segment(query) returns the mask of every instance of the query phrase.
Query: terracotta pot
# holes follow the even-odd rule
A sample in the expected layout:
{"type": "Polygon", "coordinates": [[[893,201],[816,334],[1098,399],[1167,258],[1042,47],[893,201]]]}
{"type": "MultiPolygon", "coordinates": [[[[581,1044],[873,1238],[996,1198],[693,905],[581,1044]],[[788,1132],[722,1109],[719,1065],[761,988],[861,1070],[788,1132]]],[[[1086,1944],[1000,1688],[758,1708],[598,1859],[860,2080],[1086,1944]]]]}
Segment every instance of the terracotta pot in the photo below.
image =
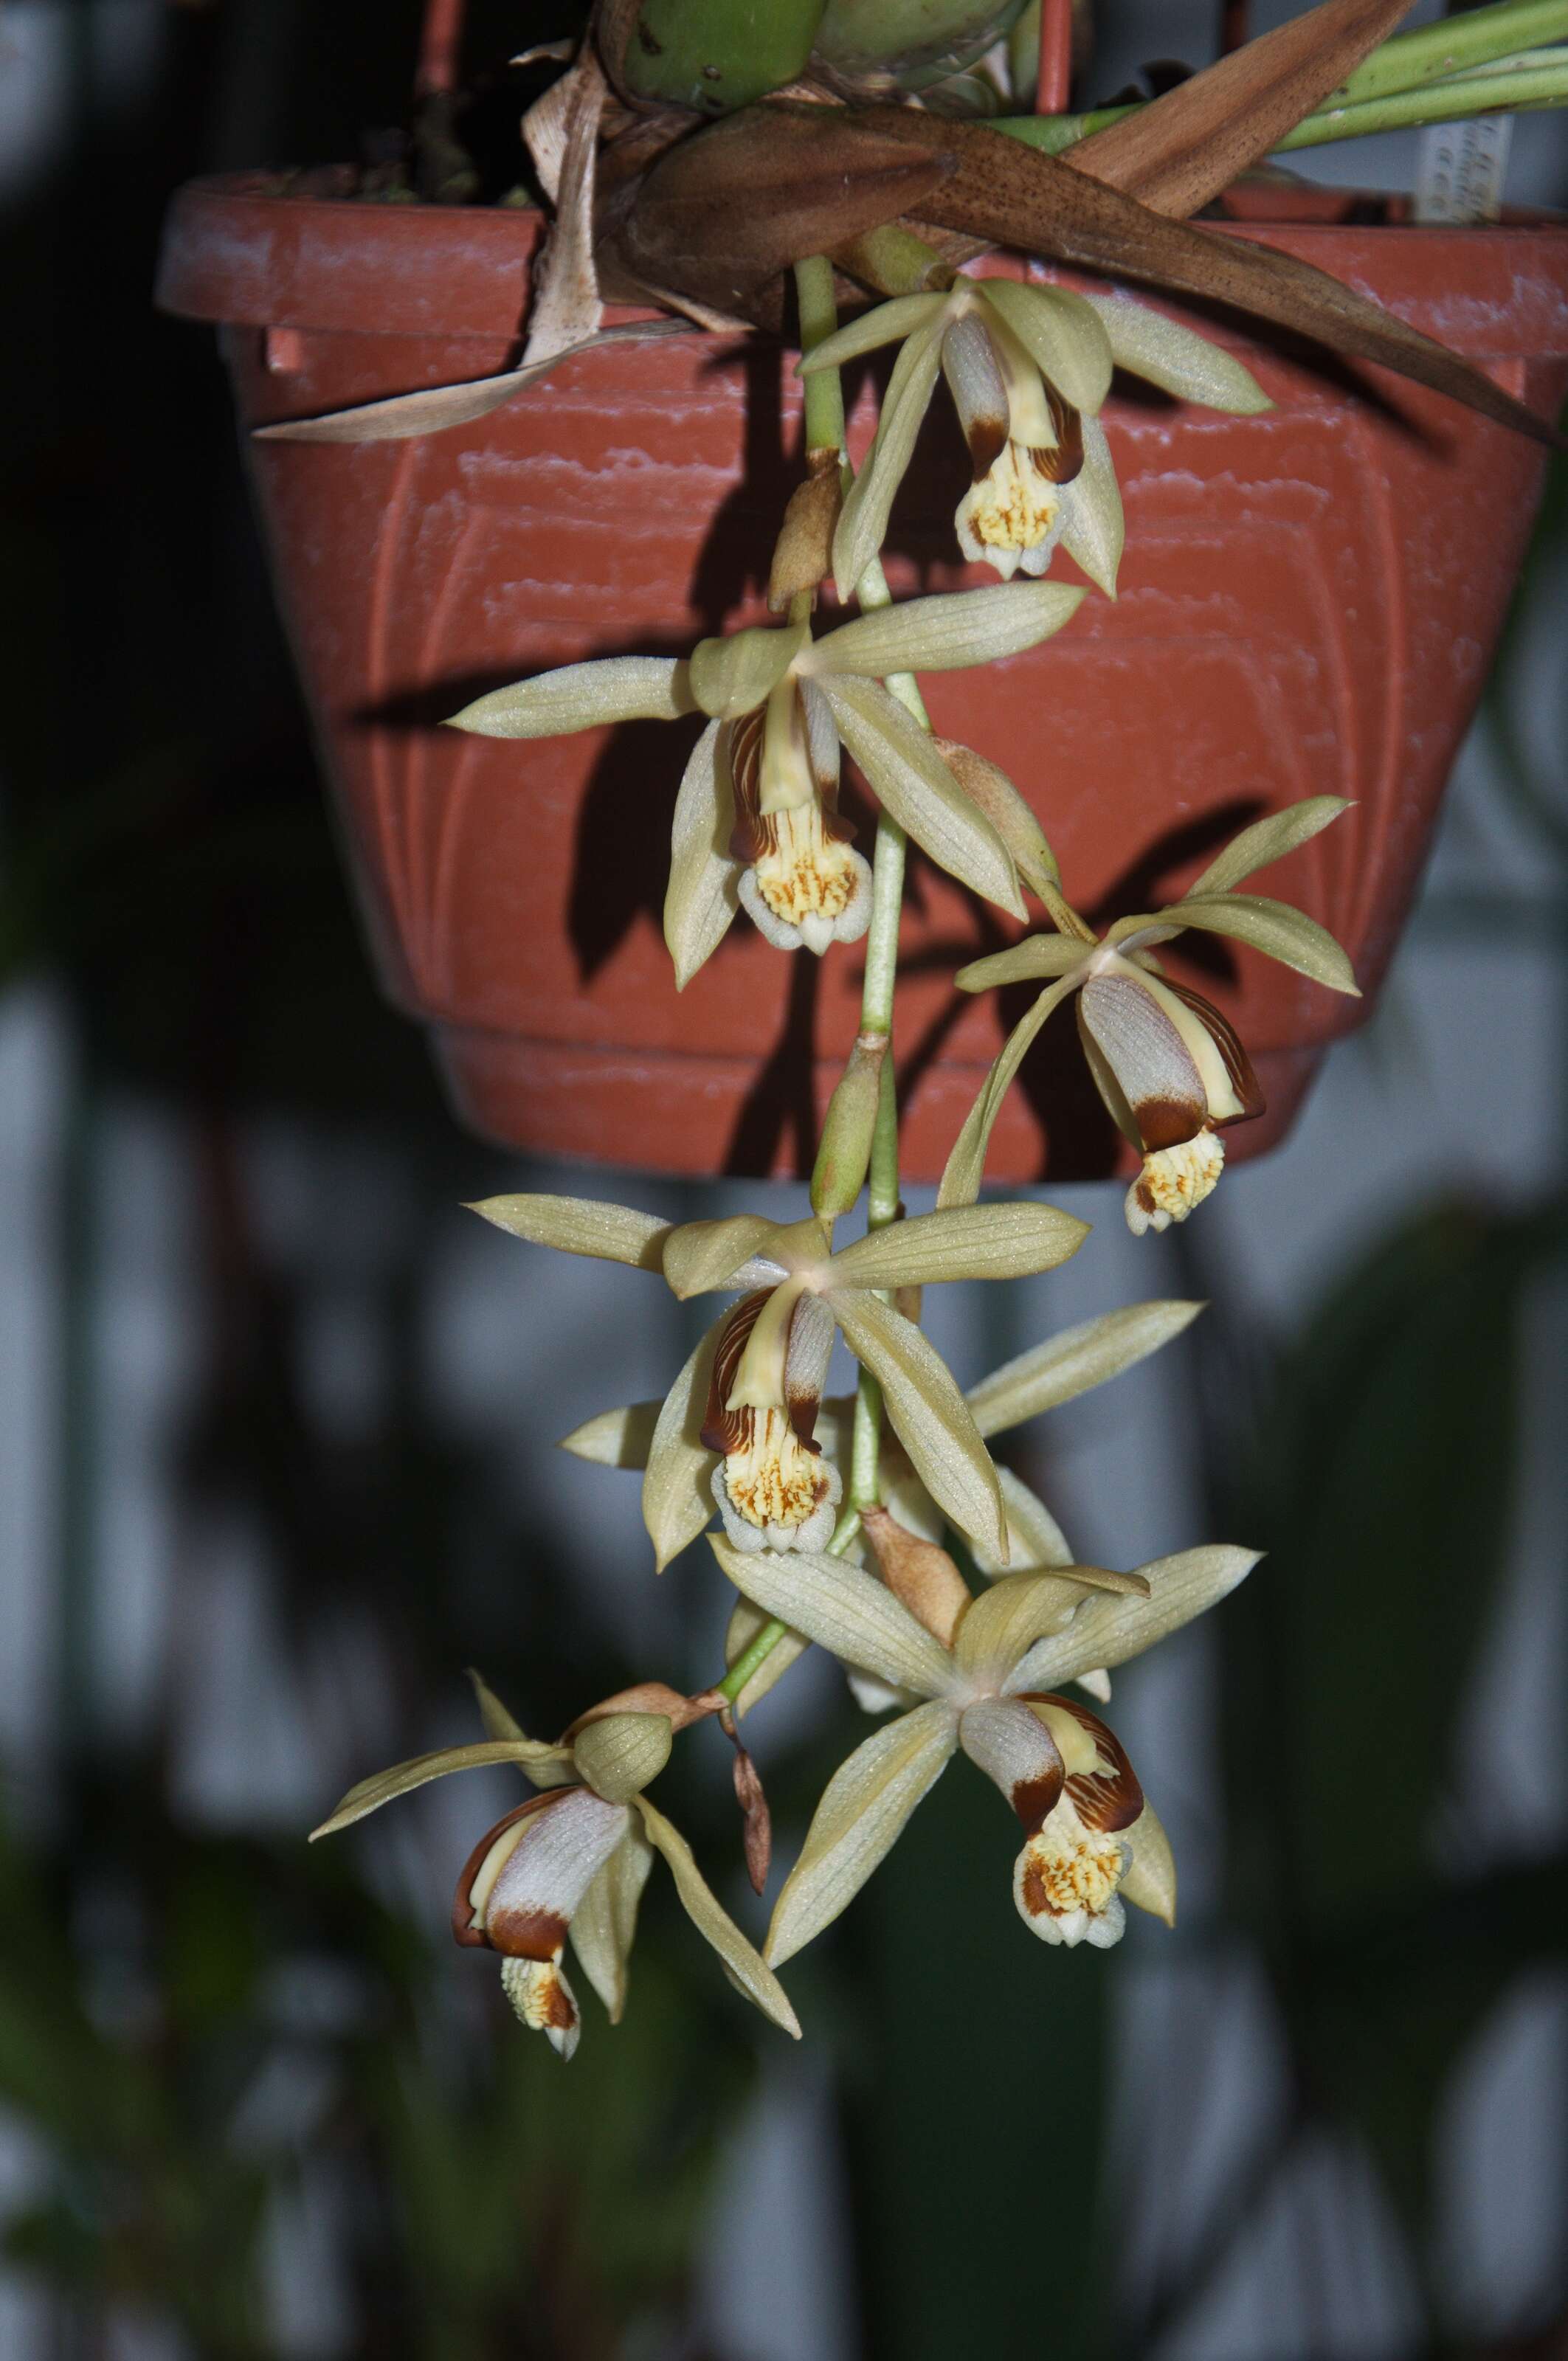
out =
{"type": "MultiPolygon", "coordinates": [[[[772,535],[796,473],[797,403],[789,355],[763,342],[693,335],[590,354],[478,425],[420,440],[357,445],[251,445],[250,456],[280,598],[318,724],[381,981],[397,1004],[427,1022],[457,1109],[478,1130],[515,1146],[674,1171],[797,1172],[810,1166],[813,1122],[857,1027],[860,953],[781,957],[740,919],[710,965],[677,997],[658,929],[674,789],[695,726],[643,725],[521,746],[475,740],[436,727],[479,689],[564,661],[632,649],[681,650],[724,625],[759,620],[772,535]]],[[[1119,602],[1092,596],[1059,638],[1005,665],[928,681],[936,726],[999,759],[1036,805],[1080,905],[1105,917],[1173,895],[1238,824],[1308,793],[1343,793],[1357,807],[1273,878],[1346,943],[1369,996],[1351,1005],[1257,958],[1185,937],[1172,965],[1213,993],[1250,1045],[1271,1106],[1229,1139],[1239,1156],[1279,1138],[1328,1043],[1365,1017],[1409,906],[1448,769],[1480,692],[1541,488],[1544,451],[1432,394],[1249,339],[1228,319],[1219,330],[1275,397],[1272,414],[1235,421],[1120,385],[1105,413],[1129,521],[1119,602]]],[[[171,210],[158,293],[165,309],[218,323],[247,425],[499,370],[513,357],[538,218],[514,211],[378,205],[276,193],[259,178],[192,183],[171,210]]],[[[1446,230],[1291,221],[1252,233],[1319,264],[1476,360],[1544,415],[1568,390],[1568,226],[1446,230]]],[[[940,873],[913,864],[899,1045],[910,1176],[935,1177],[1015,1005],[954,996],[950,970],[1005,931],[940,873]]],[[[1052,1024],[996,1126],[989,1171],[1010,1180],[1110,1170],[1118,1146],[1082,1079],[1069,1019],[1052,1024]]],[[[965,477],[957,430],[939,399],[888,544],[894,593],[961,585],[949,522],[965,477]]],[[[857,456],[871,433],[873,387],[861,378],[850,437],[857,456]]]]}

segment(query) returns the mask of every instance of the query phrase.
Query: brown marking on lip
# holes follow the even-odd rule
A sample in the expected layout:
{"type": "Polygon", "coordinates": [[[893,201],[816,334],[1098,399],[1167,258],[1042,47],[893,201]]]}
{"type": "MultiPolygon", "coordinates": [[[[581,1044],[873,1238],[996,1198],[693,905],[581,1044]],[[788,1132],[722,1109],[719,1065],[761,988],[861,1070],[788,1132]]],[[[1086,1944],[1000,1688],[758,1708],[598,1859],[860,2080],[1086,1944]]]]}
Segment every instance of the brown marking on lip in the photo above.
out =
{"type": "Polygon", "coordinates": [[[1080,473],[1084,461],[1081,416],[1078,410],[1063,399],[1047,380],[1045,390],[1058,440],[1056,446],[1029,446],[1029,457],[1036,473],[1059,486],[1071,482],[1080,473]]]}
{"type": "Polygon", "coordinates": [[[578,2023],[578,2014],[565,1985],[558,1977],[551,1977],[543,2014],[547,2025],[563,2031],[571,2031],[578,2023]]]}
{"type": "Polygon", "coordinates": [[[1051,1905],[1041,1872],[1031,1858],[1026,1863],[1022,1879],[1022,1899],[1031,1916],[1058,1916],[1051,1905]]]}
{"type": "Polygon", "coordinates": [[[1116,1833],[1131,1825],[1142,1814],[1145,1800],[1140,1783],[1119,1740],[1105,1723],[1077,1701],[1057,1693],[1022,1693],[1024,1702],[1045,1702],[1068,1713],[1091,1736],[1101,1759],[1111,1767],[1102,1772],[1075,1773],[1067,1777],[1063,1787],[1085,1826],[1105,1833],[1116,1833]]]}
{"type": "Polygon", "coordinates": [[[765,817],[760,811],[760,772],[766,708],[760,707],[723,725],[720,752],[728,761],[732,787],[735,815],[729,848],[731,858],[749,864],[777,849],[777,829],[771,816],[765,817]]]}
{"type": "Polygon", "coordinates": [[[1212,1119],[1216,1127],[1255,1118],[1266,1111],[1266,1099],[1246,1050],[1227,1018],[1201,994],[1167,977],[1160,980],[1201,1022],[1218,1049],[1233,1089],[1241,1104],[1241,1113],[1232,1116],[1212,1119]]]}
{"type": "Polygon", "coordinates": [[[556,1789],[530,1798],[492,1825],[474,1848],[459,1873],[453,1904],[452,1925],[455,1940],[463,1947],[490,1948],[485,1929],[472,1926],[471,1889],[487,1855],[497,1839],[516,1822],[554,1804],[567,1789],[556,1789]]]}
{"type": "MultiPolygon", "coordinates": [[[[1146,1151],[1157,1151],[1176,1147],[1196,1137],[1205,1125],[1206,1110],[1201,1104],[1168,1098],[1151,1098],[1132,1103],[1132,1109],[1146,1151]]],[[[1153,1210],[1151,1199],[1148,1210],[1153,1210]]]]}
{"type": "Polygon", "coordinates": [[[488,1947],[504,1955],[553,1963],[560,1960],[569,1924],[560,1914],[538,1908],[519,1907],[502,1910],[499,1915],[488,1915],[486,1931],[488,1947]]]}
{"type": "Polygon", "coordinates": [[[760,1313],[773,1290],[770,1287],[742,1298],[726,1317],[715,1351],[700,1439],[708,1449],[726,1455],[744,1447],[751,1436],[755,1413],[746,1408],[731,1412],[727,1406],[740,1360],[760,1313]]]}
{"type": "Polygon", "coordinates": [[[983,413],[970,418],[965,431],[974,484],[981,483],[1007,445],[1009,439],[1007,417],[983,413]]]}
{"type": "Polygon", "coordinates": [[[1058,1800],[1066,1782],[1065,1768],[1059,1758],[1051,1769],[1033,1779],[1016,1782],[1012,1791],[1012,1805],[1028,1837],[1035,1835],[1058,1800]]]}

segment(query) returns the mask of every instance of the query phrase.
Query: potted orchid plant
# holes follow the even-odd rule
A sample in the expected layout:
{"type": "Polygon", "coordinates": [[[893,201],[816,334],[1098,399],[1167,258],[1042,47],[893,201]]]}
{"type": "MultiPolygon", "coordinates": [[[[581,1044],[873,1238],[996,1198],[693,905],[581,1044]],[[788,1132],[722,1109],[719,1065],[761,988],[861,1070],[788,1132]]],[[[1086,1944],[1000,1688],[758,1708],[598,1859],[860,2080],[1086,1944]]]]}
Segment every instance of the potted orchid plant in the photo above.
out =
{"type": "MultiPolygon", "coordinates": [[[[912,42],[898,5],[793,0],[768,19],[706,0],[608,0],[523,127],[554,221],[530,226],[531,310],[521,357],[463,377],[418,285],[400,291],[429,383],[352,388],[364,357],[312,354],[318,321],[273,319],[247,368],[291,412],[258,426],[280,536],[322,555],[337,516],[373,534],[363,676],[323,701],[334,730],[358,716],[353,800],[376,844],[370,903],[398,992],[437,1010],[463,1101],[492,1130],[636,1160],[650,1072],[596,1132],[581,1128],[592,1010],[563,987],[557,1064],[505,1057],[506,1037],[543,1019],[525,939],[558,901],[562,812],[590,874],[620,817],[589,804],[585,734],[635,729],[647,753],[620,793],[655,794],[659,931],[621,986],[646,999],[661,1055],[688,1059],[707,1013],[756,1038],[742,972],[828,978],[853,1018],[828,1044],[807,1211],[674,1224],[598,1196],[504,1195],[475,1209],[528,1243],[613,1261],[724,1305],[662,1400],[610,1409],[565,1440],[581,1458],[641,1472],[643,1520],[657,1568],[702,1538],[736,1595],[724,1665],[691,1695],[651,1677],[589,1707],[554,1743],[534,1740],[481,1681],[482,1739],[367,1778],[317,1833],[339,1829],[427,1781],[479,1764],[513,1763],[539,1792],[481,1836],[456,1876],[455,1938],[496,1953],[517,2015],[569,2057],[582,2029],[565,1946],[614,2020],[624,2006],[640,1894],[657,1856],[732,1981],[787,2033],[800,2028],[776,1971],[846,1909],[956,1751],[992,1778],[1021,1823],[1013,1888],[1024,1926],[1051,1945],[1114,1945],[1129,1903],[1169,1922],[1177,1891],[1169,1843],[1102,1707],[1113,1669],[1225,1597],[1257,1562],[1249,1548],[1210,1544],[1124,1570],[1082,1559],[987,1440],[1125,1369],[1186,1325],[1192,1305],[1142,1303],[1045,1342],[965,1393],[920,1324],[927,1285],[1039,1274],[1081,1249],[1086,1225],[1043,1202],[981,1197],[1037,1037],[1070,1001],[1086,1076],[1125,1148],[1127,1225],[1137,1235],[1188,1220],[1221,1181],[1231,1128],[1258,1124],[1269,1094],[1244,1021],[1168,969],[1171,946],[1212,937],[1277,971],[1305,1030],[1262,1039],[1272,1061],[1323,1038],[1386,961],[1420,849],[1402,840],[1382,900],[1366,895],[1340,772],[1305,752],[1300,792],[1221,832],[1222,792],[1169,897],[1107,915],[1102,862],[1073,894],[1079,795],[1101,801],[1109,843],[1137,852],[1115,795],[1041,779],[1031,759],[1071,695],[1054,642],[1125,592],[1139,525],[1106,423],[1115,372],[1248,431],[1287,412],[1289,374],[1263,382],[1247,342],[1190,307],[1217,304],[1393,375],[1508,488],[1512,551],[1522,537],[1568,356],[1552,344],[1511,384],[1282,243],[1192,224],[1258,161],[1292,141],[1561,97],[1566,12],[1522,0],[1398,37],[1406,0],[1328,0],[1152,101],[1071,116],[1060,76],[1071,12],[1041,8],[1044,113],[976,116],[975,60],[1005,76],[1021,9],[959,0],[912,42]],[[540,639],[607,634],[603,588],[638,575],[636,502],[612,479],[566,633],[549,618],[578,552],[533,489],[576,402],[604,460],[603,366],[658,412],[677,365],[695,400],[702,340],[779,329],[798,328],[796,478],[720,627],[540,665],[540,639]],[[770,1872],[771,1820],[740,1725],[809,1644],[837,1656],[876,1727],[829,1779],[759,1946],[733,1921],[649,1792],[684,1732],[716,1721],[733,1747],[744,1854],[759,1894],[770,1872]],[[1029,1004],[967,1088],[926,1096],[908,1146],[906,876],[916,856],[968,927],[939,985],[974,997],[1027,987],[1029,1004]],[[943,381],[969,459],[939,562],[954,583],[905,597],[896,521],[943,381]],[[522,675],[427,708],[449,625],[471,593],[522,675]],[[843,373],[894,353],[870,437],[850,434],[843,373]],[[1348,948],[1309,910],[1251,884],[1287,862],[1312,898],[1351,913],[1348,948]],[[485,912],[475,948],[456,914],[468,845],[480,848],[485,912]],[[839,801],[847,754],[870,800],[868,837],[839,801]],[[852,1398],[824,1398],[837,1339],[859,1369],[852,1398]],[[939,1170],[936,1209],[907,1218],[903,1182],[939,1170]],[[408,804],[377,726],[413,740],[408,804]],[[511,1112],[554,1092],[579,1129],[511,1112]],[[938,697],[969,676],[965,728],[938,697]]],[[[191,222],[176,229],[168,299],[196,310],[191,222]]],[[[731,1121],[749,1061],[699,1080],[731,1121]]],[[[342,616],[307,648],[313,672],[343,654],[342,616]]],[[[295,219],[289,269],[309,281],[309,225],[295,219]]],[[[1157,695],[1124,665],[1114,693],[1131,708],[1157,695]]],[[[1386,796],[1404,780],[1393,739],[1378,757],[1386,796]]],[[[1143,807],[1189,816],[1157,777],[1143,807]]],[[[1188,596],[1212,592],[1188,545],[1188,596]]]]}

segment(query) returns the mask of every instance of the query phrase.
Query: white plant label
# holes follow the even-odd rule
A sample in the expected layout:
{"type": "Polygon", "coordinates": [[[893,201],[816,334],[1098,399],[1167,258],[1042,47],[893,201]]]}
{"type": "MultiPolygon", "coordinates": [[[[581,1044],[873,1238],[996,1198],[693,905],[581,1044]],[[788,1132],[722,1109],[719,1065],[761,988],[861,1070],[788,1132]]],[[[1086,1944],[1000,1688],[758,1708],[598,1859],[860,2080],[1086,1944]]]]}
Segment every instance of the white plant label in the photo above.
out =
{"type": "Polygon", "coordinates": [[[1413,216],[1420,224],[1459,225],[1496,221],[1500,217],[1512,129],[1511,116],[1490,115],[1430,126],[1420,135],[1413,216]]]}

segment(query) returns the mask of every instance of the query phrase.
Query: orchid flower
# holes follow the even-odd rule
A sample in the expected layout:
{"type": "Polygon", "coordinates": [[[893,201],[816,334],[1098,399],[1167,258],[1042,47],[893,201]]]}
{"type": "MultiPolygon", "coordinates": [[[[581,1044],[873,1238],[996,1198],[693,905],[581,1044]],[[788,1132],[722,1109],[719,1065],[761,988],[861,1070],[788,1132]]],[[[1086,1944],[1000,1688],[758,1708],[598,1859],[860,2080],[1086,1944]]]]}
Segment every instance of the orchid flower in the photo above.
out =
{"type": "Polygon", "coordinates": [[[1168,1842],[1117,1739],[1088,1708],[1056,1693],[1058,1684],[1134,1657],[1229,1593],[1257,1563],[1258,1553],[1222,1544],[1187,1551],[1125,1574],[1083,1565],[1007,1575],[973,1598],[949,1557],[931,1551],[905,1600],[861,1567],[807,1553],[742,1554],[715,1535],[711,1543],[725,1573],[755,1604],[857,1668],[923,1701],[862,1742],[829,1781],[774,1911],[763,1956],[777,1966],[838,1917],[895,1841],[916,1805],[959,1748],[1003,1790],[1024,1826],[1025,1839],[1014,1867],[1014,1895],[1025,1926],[1050,1944],[1111,1946],[1124,1929],[1124,1900],[1173,1921],[1176,1879],[1168,1842]]]}
{"type": "MultiPolygon", "coordinates": [[[[982,1441],[988,1440],[1110,1380],[1179,1336],[1203,1307],[1194,1301],[1157,1301],[1128,1306],[1060,1332],[1002,1366],[966,1392],[964,1400],[982,1441]]],[[[1011,1468],[997,1466],[1008,1548],[1003,1558],[971,1540],[970,1554],[982,1576],[1068,1566],[1075,1556],[1048,1507],[1011,1468]]],[[[559,1446],[586,1462],[645,1471],[663,1404],[655,1399],[600,1413],[565,1436],[559,1446]]],[[[938,1543],[945,1520],[894,1436],[884,1436],[880,1457],[880,1488],[886,1511],[905,1532],[924,1543],[938,1543]]],[[[839,1476],[849,1467],[853,1397],[824,1400],[816,1429],[824,1460],[839,1476]]],[[[755,1707],[808,1643],[793,1631],[776,1644],[734,1700],[737,1719],[755,1707]]],[[[736,1663],[767,1620],[743,1598],[733,1611],[726,1641],[727,1662],[736,1663]]],[[[850,1673],[851,1688],[865,1710],[880,1712],[901,1701],[897,1692],[860,1673],[850,1673]]],[[[1102,1701],[1109,1701],[1110,1684],[1102,1667],[1077,1678],[1102,1701]]],[[[709,1454],[693,1494],[702,1507],[718,1461],[709,1454]]],[[[864,1553],[858,1538],[846,1553],[859,1563],[864,1553]]],[[[868,1534],[875,1528],[872,1516],[861,1513],[868,1534]]],[[[686,1440],[703,1448],[699,1427],[686,1440]]]]}
{"type": "Polygon", "coordinates": [[[1049,1206],[1018,1202],[961,1208],[896,1222],[833,1252],[828,1232],[815,1216],[785,1225],[754,1214],[671,1227],[629,1208],[558,1196],[521,1195],[493,1198],[471,1209],[514,1235],[562,1249],[659,1270],[681,1301],[707,1291],[745,1291],[708,1329],[665,1397],[648,1444],[641,1507],[661,1569],[705,1528],[716,1506],[738,1550],[817,1548],[828,1540],[842,1491],[841,1475],[814,1438],[835,1329],[880,1383],[889,1420],[922,1482],[952,1524],[1004,1562],[1009,1545],[1000,1478],[956,1380],[923,1334],[886,1296],[937,1281],[1032,1276],[1066,1261],[1087,1235],[1087,1224],[1049,1206]]]}
{"type": "Polygon", "coordinates": [[[894,340],[901,343],[870,454],[846,500],[833,545],[839,596],[849,598],[884,536],[894,499],[907,467],[938,372],[945,373],[970,450],[973,480],[954,518],[959,546],[969,560],[987,560],[1004,577],[1044,574],[1059,544],[1106,595],[1114,596],[1124,531],[1119,489],[1099,415],[1116,364],[1176,395],[1231,412],[1254,413],[1273,406],[1246,368],[1217,346],[1127,296],[1084,296],[1053,285],[959,275],[948,292],[898,296],[819,342],[799,365],[801,373],[833,368],[894,340]]]}
{"type": "Polygon", "coordinates": [[[562,1965],[566,1938],[614,2024],[623,2013],[639,1903],[655,1852],[666,1859],[686,1914],[718,1954],[729,1979],[775,2023],[798,2039],[800,2027],[783,1987],[708,1890],[684,1837],[641,1792],[668,1763],[674,1733],[724,1706],[716,1689],[687,1697],[660,1683],[644,1683],[605,1700],[579,1719],[554,1746],[532,1741],[478,1676],[472,1675],[488,1735],[484,1741],[421,1756],[370,1777],[352,1788],[312,1839],[332,1835],[415,1787],[455,1772],[503,1763],[515,1764],[541,1792],[501,1818],[480,1838],[459,1873],[453,1908],[453,1931],[457,1943],[499,1953],[503,1986],[520,2020],[569,2059],[580,2037],[580,2011],[562,1965]]]}
{"type": "Polygon", "coordinates": [[[663,928],[681,989],[718,946],[740,904],[775,947],[817,951],[863,936],[870,919],[870,873],[836,809],[841,746],[856,760],[887,812],[938,864],[986,898],[1023,917],[1014,849],[1034,847],[1040,834],[1021,797],[1005,783],[977,803],[944,755],[881,681],[884,674],[966,667],[1024,651],[1055,632],[1072,616],[1083,593],[1058,584],[924,598],[858,618],[815,640],[806,620],[748,629],[700,642],[688,660],[632,655],[573,664],[485,695],[452,719],[451,726],[491,737],[528,740],[635,719],[673,719],[699,710],[710,718],[687,763],[675,804],[663,928]]]}
{"type": "Polygon", "coordinates": [[[1314,920],[1283,902],[1234,891],[1243,878],[1310,839],[1348,807],[1343,798],[1320,796],[1299,801],[1241,831],[1178,902],[1157,912],[1121,918],[1099,939],[1089,930],[1036,936],[959,971],[956,983],[970,993],[1042,977],[1054,978],[1009,1037],[971,1109],[944,1171],[938,1204],[957,1207],[978,1196],[989,1137],[1003,1096],[1036,1034],[1058,1005],[1076,994],[1080,1036],[1096,1087],[1113,1119],[1144,1160],[1124,1201],[1127,1225],[1137,1235],[1183,1220],[1216,1186],[1223,1166],[1223,1127],[1261,1115],[1265,1103],[1248,1056],[1227,1019],[1201,994],[1159,974],[1152,950],[1190,927],[1233,937],[1334,991],[1359,997],[1349,960],[1332,937],[1314,920]]]}

